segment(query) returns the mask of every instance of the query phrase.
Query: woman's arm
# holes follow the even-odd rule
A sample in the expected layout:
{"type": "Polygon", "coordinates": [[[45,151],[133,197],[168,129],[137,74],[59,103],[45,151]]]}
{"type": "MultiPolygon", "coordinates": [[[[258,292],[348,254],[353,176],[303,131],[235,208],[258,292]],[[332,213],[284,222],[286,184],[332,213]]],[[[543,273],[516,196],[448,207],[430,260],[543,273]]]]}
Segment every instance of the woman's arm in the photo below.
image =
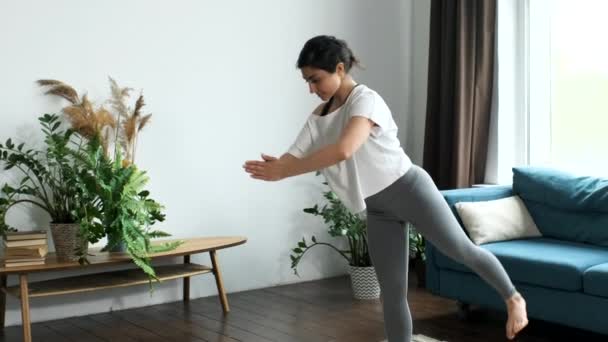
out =
{"type": "Polygon", "coordinates": [[[246,172],[250,173],[252,178],[270,181],[276,181],[284,178],[298,175],[322,169],[350,158],[368,138],[372,128],[374,126],[374,122],[366,118],[357,116],[352,118],[347,125],[342,135],[337,143],[326,146],[314,152],[308,156],[300,159],[288,153],[284,154],[280,159],[273,157],[262,155],[263,161],[247,161],[244,166],[246,172]]]}

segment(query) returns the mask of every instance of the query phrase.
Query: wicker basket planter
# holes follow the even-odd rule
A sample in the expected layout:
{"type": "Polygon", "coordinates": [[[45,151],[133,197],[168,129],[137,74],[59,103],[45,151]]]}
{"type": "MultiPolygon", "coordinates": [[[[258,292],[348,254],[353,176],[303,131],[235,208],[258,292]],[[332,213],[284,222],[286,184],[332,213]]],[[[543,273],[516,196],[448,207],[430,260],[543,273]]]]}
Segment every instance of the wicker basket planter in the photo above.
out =
{"type": "Polygon", "coordinates": [[[80,249],[86,253],[88,246],[88,241],[84,240],[79,237],[80,228],[79,224],[74,223],[70,224],[59,224],[51,223],[50,227],[56,254],[58,259],[67,260],[78,260],[78,250],[80,249]]]}

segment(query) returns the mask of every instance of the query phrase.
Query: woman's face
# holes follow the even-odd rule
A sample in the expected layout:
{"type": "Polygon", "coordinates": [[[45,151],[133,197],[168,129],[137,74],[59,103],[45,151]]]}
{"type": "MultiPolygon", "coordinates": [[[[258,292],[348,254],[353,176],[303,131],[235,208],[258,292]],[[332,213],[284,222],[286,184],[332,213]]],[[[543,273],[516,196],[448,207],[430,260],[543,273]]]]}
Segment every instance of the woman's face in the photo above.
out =
{"type": "Polygon", "coordinates": [[[342,63],[340,63],[336,69],[336,72],[330,73],[322,69],[307,66],[301,68],[302,76],[309,86],[310,93],[314,93],[324,101],[329,100],[334,95],[341,85],[343,69],[342,63]]]}

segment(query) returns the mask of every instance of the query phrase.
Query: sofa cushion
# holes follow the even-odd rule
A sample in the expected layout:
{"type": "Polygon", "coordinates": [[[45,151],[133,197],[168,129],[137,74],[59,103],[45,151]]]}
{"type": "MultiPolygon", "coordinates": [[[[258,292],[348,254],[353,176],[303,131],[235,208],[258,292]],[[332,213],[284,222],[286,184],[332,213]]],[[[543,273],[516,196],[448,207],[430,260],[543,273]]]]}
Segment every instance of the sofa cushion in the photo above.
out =
{"type": "Polygon", "coordinates": [[[608,263],[602,263],[604,264],[597,265],[590,268],[585,271],[583,277],[583,288],[585,293],[598,296],[608,297],[608,263]]]}
{"type": "Polygon", "coordinates": [[[461,225],[463,224],[455,208],[455,204],[460,202],[487,201],[513,196],[512,187],[510,186],[492,186],[490,187],[480,187],[460,189],[442,190],[441,192],[457,220],[461,225]]]}
{"type": "Polygon", "coordinates": [[[572,241],[608,246],[608,192],[608,179],[592,177],[581,177],[553,169],[538,167],[518,167],[513,169],[513,192],[521,197],[536,224],[543,236],[572,241]]]}
{"type": "Polygon", "coordinates": [[[471,240],[477,245],[485,243],[533,237],[540,237],[541,235],[523,202],[518,196],[511,196],[509,197],[487,201],[461,202],[455,204],[458,213],[471,240]]]}
{"type": "Polygon", "coordinates": [[[523,200],[527,208],[534,221],[544,237],[550,237],[569,241],[585,243],[603,246],[608,246],[608,215],[597,212],[584,212],[572,211],[553,207],[549,205],[528,200],[523,200]]]}
{"type": "MultiPolygon", "coordinates": [[[[593,245],[542,237],[522,240],[516,240],[491,243],[479,246],[490,251],[497,256],[509,275],[512,281],[571,291],[581,291],[583,281],[583,273],[592,266],[608,262],[608,249],[593,245]]],[[[435,260],[437,267],[446,268],[457,271],[472,272],[469,268],[445,256],[441,253],[437,253],[435,260]]]]}

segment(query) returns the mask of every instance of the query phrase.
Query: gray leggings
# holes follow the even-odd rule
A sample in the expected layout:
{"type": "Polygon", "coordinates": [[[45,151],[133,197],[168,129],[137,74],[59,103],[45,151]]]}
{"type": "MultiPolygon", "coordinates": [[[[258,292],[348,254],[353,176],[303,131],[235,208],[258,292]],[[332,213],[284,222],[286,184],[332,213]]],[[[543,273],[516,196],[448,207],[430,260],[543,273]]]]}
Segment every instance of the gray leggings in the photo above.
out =
{"type": "Polygon", "coordinates": [[[473,244],[464,232],[441,194],[429,175],[420,167],[413,165],[404,176],[380,192],[365,199],[367,208],[368,240],[369,250],[379,281],[383,298],[385,330],[389,342],[410,342],[412,334],[412,321],[407,301],[408,251],[409,253],[408,234],[405,223],[410,222],[421,234],[444,254],[474,270],[478,275],[498,291],[502,298],[506,299],[514,294],[516,290],[498,259],[490,252],[473,244]]]}

